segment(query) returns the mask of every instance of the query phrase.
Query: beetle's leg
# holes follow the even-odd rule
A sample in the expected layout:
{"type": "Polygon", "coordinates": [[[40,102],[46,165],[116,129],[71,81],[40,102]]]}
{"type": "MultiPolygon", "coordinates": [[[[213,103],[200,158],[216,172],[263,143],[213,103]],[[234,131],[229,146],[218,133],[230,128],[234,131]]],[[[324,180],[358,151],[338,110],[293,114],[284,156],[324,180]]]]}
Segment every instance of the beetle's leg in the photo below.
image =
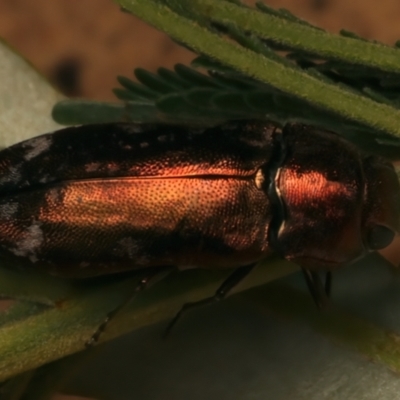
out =
{"type": "Polygon", "coordinates": [[[184,304],[180,310],[170,322],[165,330],[164,337],[167,337],[180,318],[189,310],[206,305],[209,305],[222,300],[227,297],[234,288],[253,270],[256,265],[256,263],[237,268],[220,286],[216,291],[214,295],[210,297],[196,302],[188,303],[184,304]]]}
{"type": "Polygon", "coordinates": [[[99,326],[90,339],[85,344],[87,348],[92,346],[96,344],[110,322],[117,314],[135,298],[138,293],[148,288],[154,284],[160,281],[170,274],[170,273],[177,268],[164,268],[154,273],[147,275],[141,279],[135,287],[133,291],[126,297],[126,299],[113,310],[109,312],[104,320],[99,326]]]}
{"type": "Polygon", "coordinates": [[[327,307],[329,303],[329,297],[331,289],[332,276],[331,272],[327,272],[324,284],[322,281],[318,272],[312,271],[306,268],[302,268],[303,274],[305,278],[309,291],[314,301],[318,308],[323,309],[327,307]]]}

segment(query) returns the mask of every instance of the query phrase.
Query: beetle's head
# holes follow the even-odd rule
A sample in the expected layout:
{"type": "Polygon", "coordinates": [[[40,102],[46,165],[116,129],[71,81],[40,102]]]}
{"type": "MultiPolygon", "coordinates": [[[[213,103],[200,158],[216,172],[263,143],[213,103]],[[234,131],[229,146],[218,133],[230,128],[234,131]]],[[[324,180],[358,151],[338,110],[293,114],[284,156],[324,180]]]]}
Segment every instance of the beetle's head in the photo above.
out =
{"type": "Polygon", "coordinates": [[[400,185],[396,173],[391,165],[376,157],[371,156],[363,159],[363,168],[365,176],[365,184],[363,208],[362,223],[362,230],[364,246],[370,250],[379,250],[388,246],[392,241],[394,237],[400,230],[400,185]]]}

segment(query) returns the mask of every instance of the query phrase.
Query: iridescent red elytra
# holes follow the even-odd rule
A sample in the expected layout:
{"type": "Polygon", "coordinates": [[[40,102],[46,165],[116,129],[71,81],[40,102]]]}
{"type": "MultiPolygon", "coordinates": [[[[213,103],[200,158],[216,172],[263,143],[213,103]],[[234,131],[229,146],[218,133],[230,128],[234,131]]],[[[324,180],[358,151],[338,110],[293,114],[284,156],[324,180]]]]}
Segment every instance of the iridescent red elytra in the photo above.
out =
{"type": "Polygon", "coordinates": [[[307,268],[333,268],[350,262],[369,251],[386,247],[399,229],[400,188],[396,175],[391,165],[378,158],[362,154],[337,135],[299,124],[288,124],[282,130],[265,121],[242,121],[205,129],[194,129],[164,125],[107,124],[68,128],[22,142],[0,152],[0,256],[18,258],[34,268],[38,267],[58,276],[82,278],[134,269],[143,269],[159,266],[188,266],[220,268],[238,267],[254,263],[274,252],[307,268]]]}

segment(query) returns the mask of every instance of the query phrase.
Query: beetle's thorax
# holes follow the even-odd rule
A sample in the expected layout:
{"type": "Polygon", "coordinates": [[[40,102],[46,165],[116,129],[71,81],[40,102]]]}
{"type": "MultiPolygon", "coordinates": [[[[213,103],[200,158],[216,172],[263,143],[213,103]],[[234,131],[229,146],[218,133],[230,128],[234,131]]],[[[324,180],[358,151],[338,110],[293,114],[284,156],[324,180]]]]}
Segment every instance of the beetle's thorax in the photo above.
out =
{"type": "Polygon", "coordinates": [[[283,130],[280,140],[282,155],[280,165],[276,165],[274,178],[270,183],[271,200],[275,202],[276,216],[275,224],[271,224],[271,238],[277,251],[286,258],[304,266],[330,268],[347,263],[357,258],[365,252],[361,230],[363,214],[362,209],[365,182],[360,155],[351,145],[333,134],[314,130],[298,125],[287,125],[283,130]]]}

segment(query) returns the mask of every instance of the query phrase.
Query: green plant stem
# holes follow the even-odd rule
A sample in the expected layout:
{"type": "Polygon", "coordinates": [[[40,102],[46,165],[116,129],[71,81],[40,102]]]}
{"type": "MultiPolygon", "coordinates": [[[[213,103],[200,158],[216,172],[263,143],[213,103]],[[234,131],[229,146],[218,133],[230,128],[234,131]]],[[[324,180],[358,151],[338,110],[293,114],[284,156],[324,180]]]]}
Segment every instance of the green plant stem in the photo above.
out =
{"type": "MultiPolygon", "coordinates": [[[[151,0],[115,0],[122,6],[150,24],[165,32],[178,41],[186,44],[198,52],[206,55],[245,74],[279,89],[315,106],[332,112],[353,121],[361,122],[380,131],[400,136],[400,112],[385,104],[376,103],[372,100],[337,86],[318,79],[298,69],[291,68],[247,49],[219,35],[214,33],[179,15],[166,6],[151,0]]],[[[339,38],[350,43],[359,43],[355,39],[345,38],[339,38]]],[[[218,6],[229,7],[225,2],[217,2],[218,6]]],[[[274,17],[260,13],[260,18],[270,18],[274,17]]],[[[274,22],[289,26],[287,21],[278,21],[274,22]]],[[[313,32],[317,30],[301,25],[301,29],[309,29],[313,32]]],[[[192,2],[196,7],[204,3],[198,2],[192,2]]],[[[227,13],[228,8],[222,9],[218,11],[227,13]]],[[[203,11],[209,8],[198,8],[203,11]]],[[[381,51],[380,46],[375,47],[381,51]]],[[[378,50],[374,54],[379,55],[378,50]]],[[[326,46],[331,43],[332,38],[326,46]]],[[[240,7],[241,11],[245,10],[240,7]]]]}
{"type": "Polygon", "coordinates": [[[389,72],[400,73],[400,53],[399,49],[382,44],[361,40],[351,37],[335,35],[306,24],[302,24],[297,21],[291,21],[269,14],[263,13],[253,8],[240,6],[229,1],[221,0],[169,0],[167,4],[175,5],[176,9],[185,8],[192,13],[197,13],[213,22],[227,25],[232,23],[245,32],[251,32],[260,38],[267,39],[294,49],[317,55],[324,59],[332,59],[355,65],[361,65],[389,72]]]}
{"type": "MultiPolygon", "coordinates": [[[[93,285],[61,303],[55,307],[51,307],[35,315],[29,315],[23,319],[4,325],[0,331],[0,381],[65,356],[85,349],[85,345],[105,318],[107,314],[123,302],[125,298],[131,294],[137,283],[137,279],[127,279],[111,284],[107,283],[93,285]]],[[[100,341],[108,340],[127,332],[168,318],[172,318],[184,303],[199,300],[212,295],[220,283],[227,275],[228,271],[191,270],[170,277],[138,295],[113,321],[101,337],[100,341]]],[[[238,289],[242,290],[256,285],[260,285],[295,271],[297,267],[287,262],[279,260],[274,262],[270,261],[250,275],[238,289]]]]}

